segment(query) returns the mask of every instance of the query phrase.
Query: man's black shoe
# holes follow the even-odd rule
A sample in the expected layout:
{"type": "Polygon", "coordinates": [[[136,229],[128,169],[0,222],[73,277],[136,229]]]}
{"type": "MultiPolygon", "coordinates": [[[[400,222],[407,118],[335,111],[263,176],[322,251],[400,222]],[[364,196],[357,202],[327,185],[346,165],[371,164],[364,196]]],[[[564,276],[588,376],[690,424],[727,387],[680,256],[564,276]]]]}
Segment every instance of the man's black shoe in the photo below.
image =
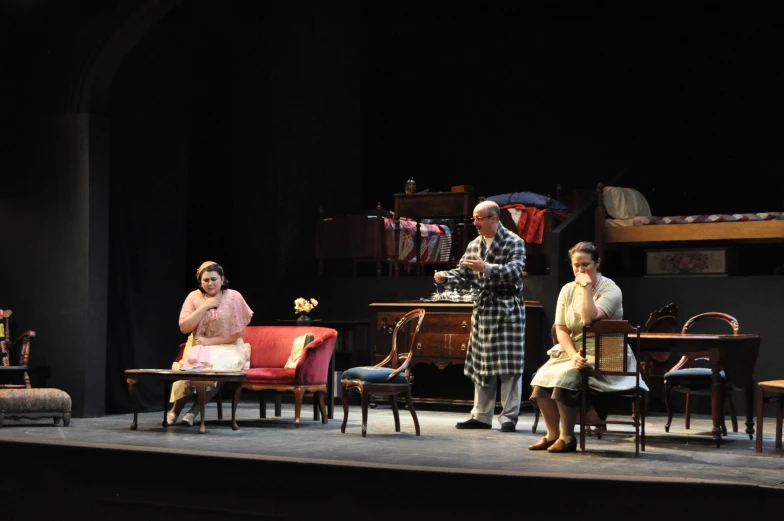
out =
{"type": "Polygon", "coordinates": [[[515,424],[510,421],[506,421],[508,422],[504,422],[501,426],[501,432],[515,432],[516,428],[515,424]]]}
{"type": "Polygon", "coordinates": [[[472,418],[464,422],[459,422],[455,425],[457,429],[491,429],[493,425],[478,421],[472,418]]]}

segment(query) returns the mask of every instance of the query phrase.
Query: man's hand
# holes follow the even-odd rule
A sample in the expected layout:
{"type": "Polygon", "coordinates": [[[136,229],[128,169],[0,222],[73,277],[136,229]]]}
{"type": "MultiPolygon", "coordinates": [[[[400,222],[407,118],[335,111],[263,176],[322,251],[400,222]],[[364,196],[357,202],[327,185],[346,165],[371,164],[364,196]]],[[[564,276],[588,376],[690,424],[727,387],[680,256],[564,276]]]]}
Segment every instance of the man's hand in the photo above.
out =
{"type": "Polygon", "coordinates": [[[460,263],[475,272],[484,272],[486,264],[479,256],[480,255],[475,255],[475,259],[466,258],[460,263]]]}
{"type": "Polygon", "coordinates": [[[434,280],[436,283],[441,284],[445,282],[447,278],[444,271],[436,271],[434,275],[434,280]]]}

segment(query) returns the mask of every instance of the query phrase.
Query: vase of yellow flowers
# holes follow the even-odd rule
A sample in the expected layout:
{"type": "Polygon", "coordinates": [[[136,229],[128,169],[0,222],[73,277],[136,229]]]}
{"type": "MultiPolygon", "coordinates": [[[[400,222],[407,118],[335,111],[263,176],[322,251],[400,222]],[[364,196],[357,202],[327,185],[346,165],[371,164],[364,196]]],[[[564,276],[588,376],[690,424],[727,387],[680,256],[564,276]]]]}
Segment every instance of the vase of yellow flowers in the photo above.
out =
{"type": "Polygon", "coordinates": [[[297,319],[298,322],[303,322],[311,320],[309,313],[318,305],[318,301],[313,298],[307,299],[299,297],[294,301],[294,305],[295,313],[299,315],[297,319]]]}

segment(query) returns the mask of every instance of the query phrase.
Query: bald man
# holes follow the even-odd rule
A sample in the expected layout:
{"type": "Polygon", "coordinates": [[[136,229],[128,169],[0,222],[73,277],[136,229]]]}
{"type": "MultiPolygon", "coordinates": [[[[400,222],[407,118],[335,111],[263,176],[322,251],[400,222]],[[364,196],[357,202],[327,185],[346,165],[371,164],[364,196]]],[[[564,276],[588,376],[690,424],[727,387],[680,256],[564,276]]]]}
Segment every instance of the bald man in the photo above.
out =
{"type": "Polygon", "coordinates": [[[500,208],[494,201],[483,201],[474,208],[473,221],[479,236],[469,243],[458,267],[451,270],[435,272],[434,279],[436,283],[443,283],[450,288],[469,285],[479,291],[472,310],[472,326],[463,373],[472,380],[475,388],[474,402],[470,419],[456,424],[457,429],[491,429],[498,381],[501,385],[500,395],[502,410],[498,417],[502,432],[514,432],[519,415],[524,353],[525,309],[523,295],[523,275],[526,253],[524,240],[500,224],[500,208]]]}

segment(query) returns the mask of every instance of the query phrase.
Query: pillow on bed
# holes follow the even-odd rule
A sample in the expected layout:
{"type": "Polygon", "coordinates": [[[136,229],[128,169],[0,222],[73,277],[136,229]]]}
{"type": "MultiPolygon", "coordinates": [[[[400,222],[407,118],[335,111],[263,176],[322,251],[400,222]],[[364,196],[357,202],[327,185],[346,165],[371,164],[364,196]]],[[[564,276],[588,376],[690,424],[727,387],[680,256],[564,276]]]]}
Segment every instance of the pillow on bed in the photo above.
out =
{"type": "Polygon", "coordinates": [[[614,219],[632,219],[637,216],[650,217],[652,216],[648,202],[640,192],[631,188],[625,188],[608,186],[603,188],[603,195],[604,205],[608,214],[614,219]]]}
{"type": "MultiPolygon", "coordinates": [[[[529,192],[516,192],[490,196],[485,199],[496,202],[500,206],[504,206],[512,204],[521,204],[525,206],[532,206],[540,208],[547,208],[547,196],[542,195],[529,192]]],[[[557,211],[568,211],[568,207],[562,203],[553,198],[550,208],[557,211]]]]}

